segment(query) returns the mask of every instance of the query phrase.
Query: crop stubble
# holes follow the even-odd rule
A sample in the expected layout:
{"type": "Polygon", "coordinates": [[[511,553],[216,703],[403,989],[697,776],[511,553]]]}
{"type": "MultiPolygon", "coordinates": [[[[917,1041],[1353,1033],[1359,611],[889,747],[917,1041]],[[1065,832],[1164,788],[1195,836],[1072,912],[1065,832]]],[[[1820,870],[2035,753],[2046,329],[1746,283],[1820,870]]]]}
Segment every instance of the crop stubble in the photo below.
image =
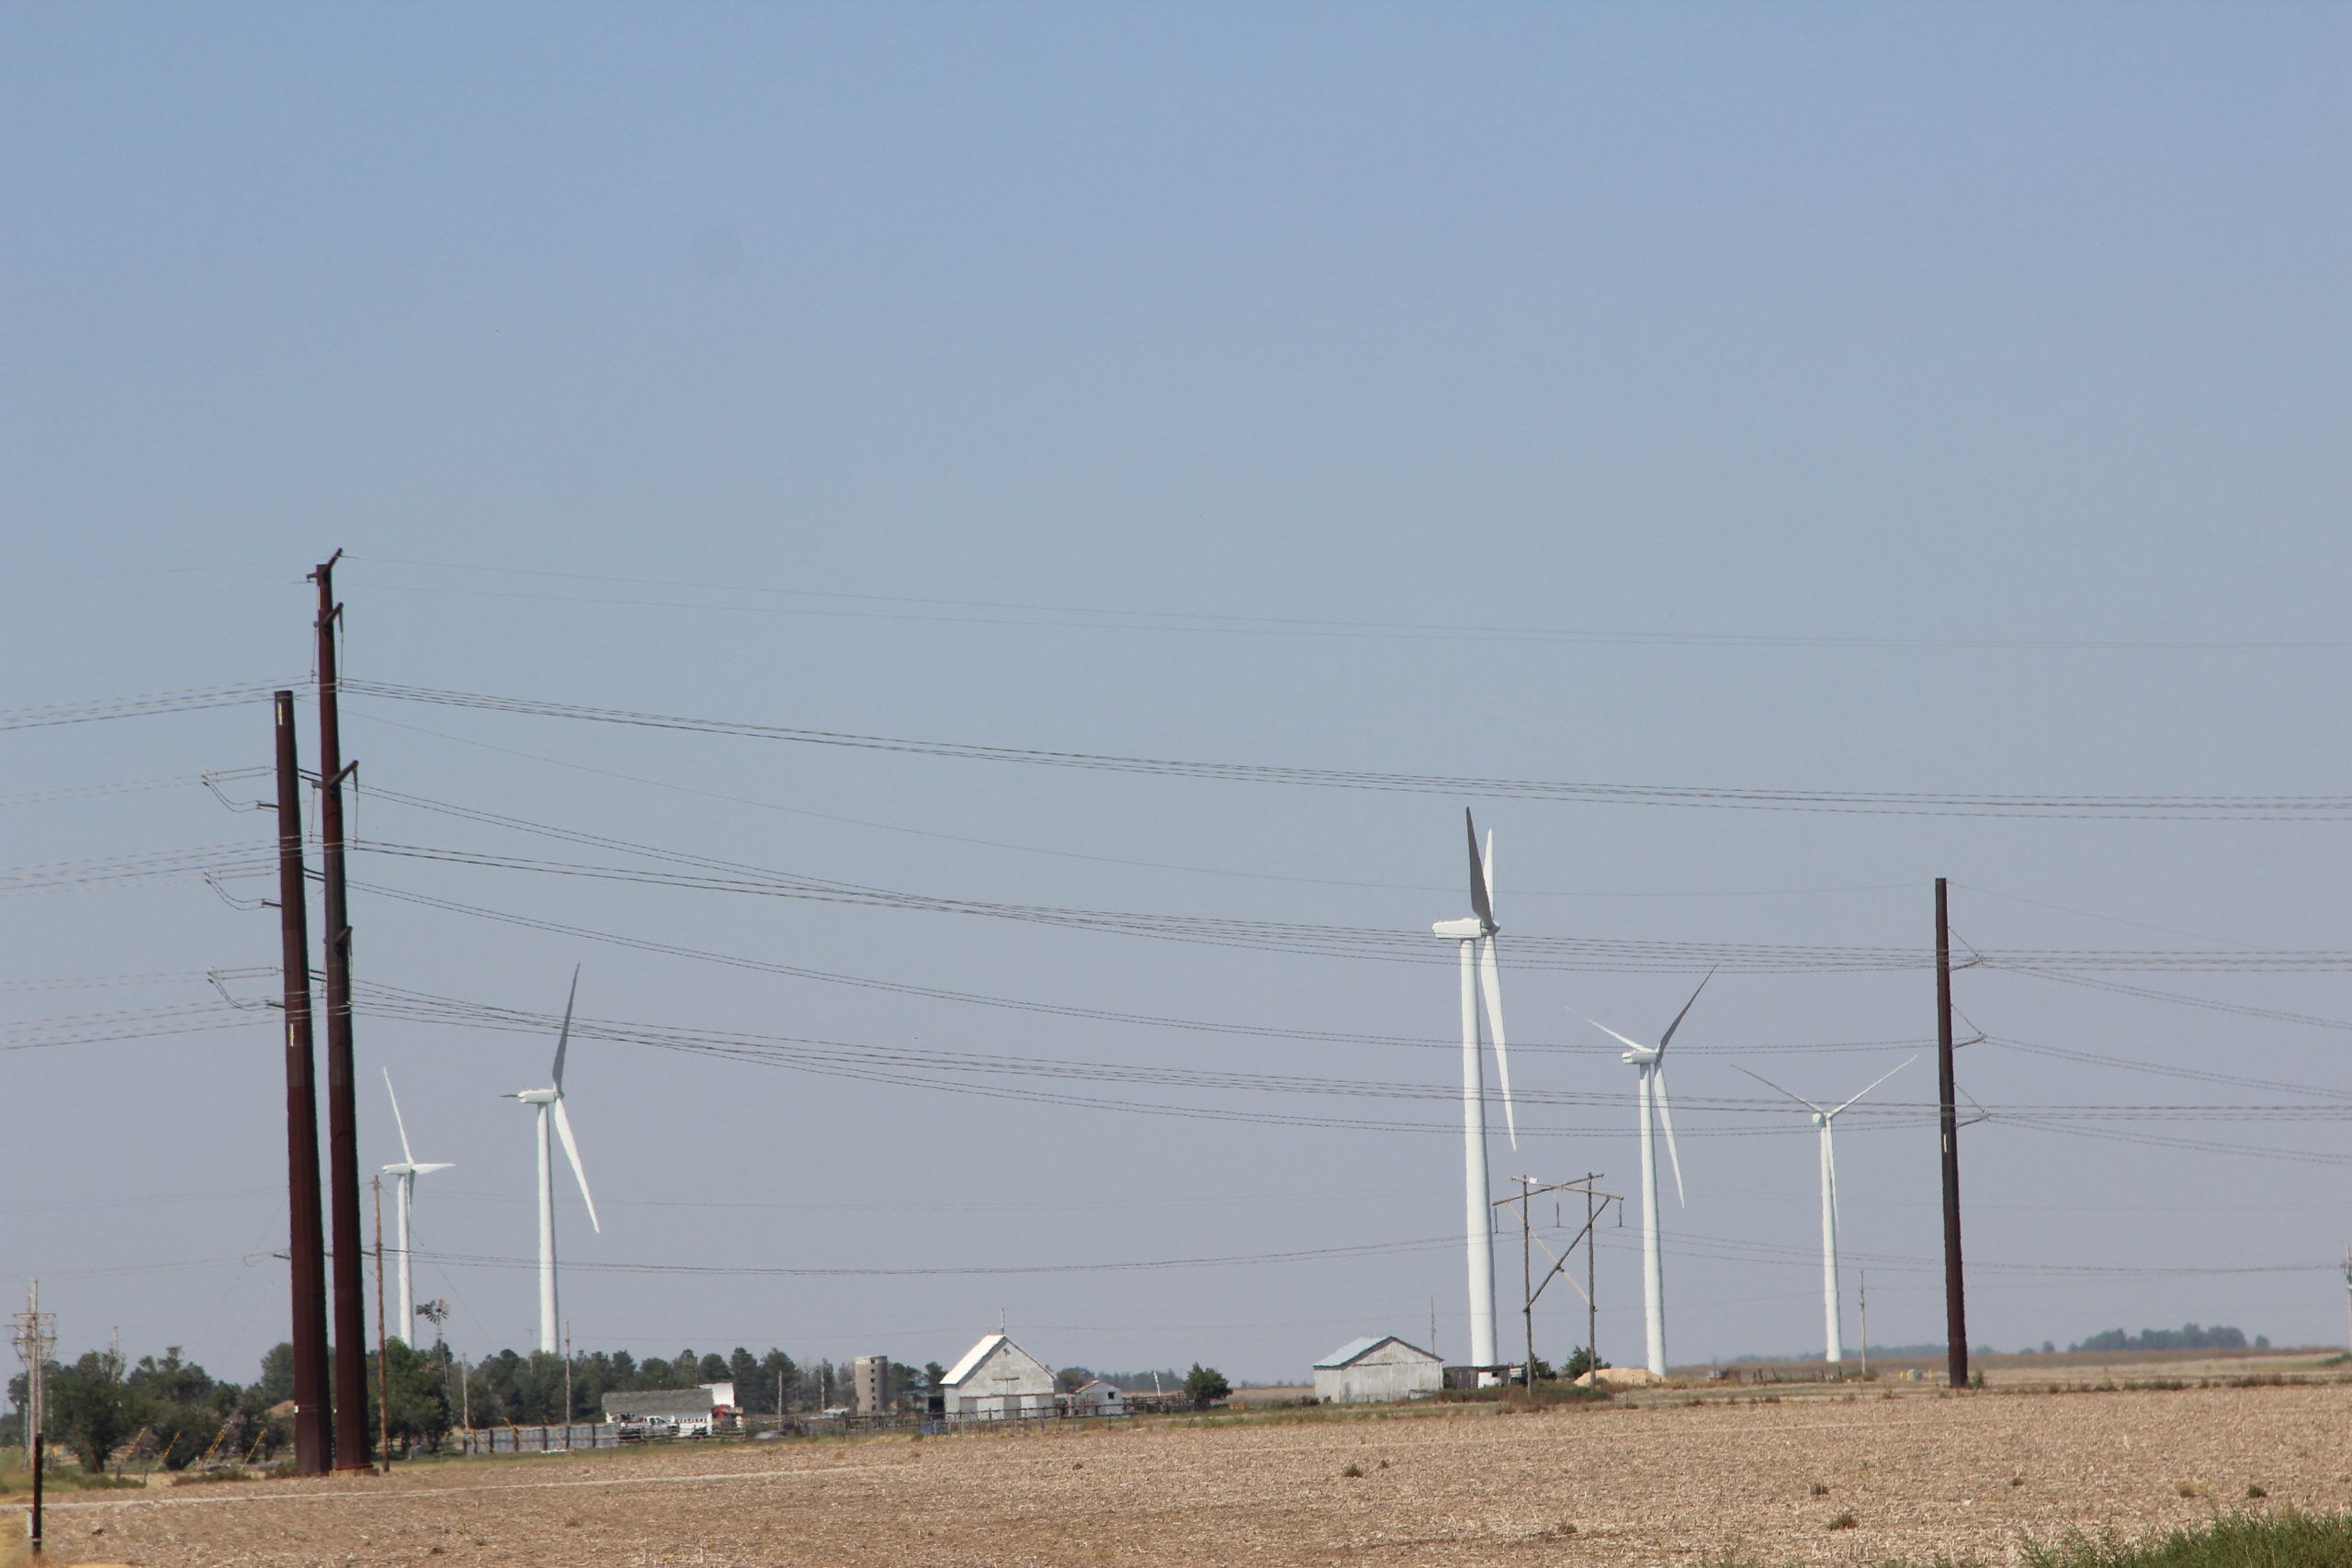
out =
{"type": "Polygon", "coordinates": [[[1773,1562],[1878,1562],[1894,1554],[1954,1552],[2006,1562],[2019,1533],[2114,1527],[2125,1532],[2199,1519],[2262,1487],[2261,1507],[2340,1508],[2352,1499],[2351,1386],[2330,1385],[2057,1394],[1910,1395],[1608,1407],[1510,1416],[1478,1407],[1396,1417],[1186,1427],[1142,1422],[1023,1433],[638,1451],[402,1469],[390,1478],[174,1489],[74,1503],[53,1512],[50,1537],[61,1560],[176,1564],[639,1568],[769,1564],[1179,1564],[1689,1563],[1735,1548],[1773,1562]]]}

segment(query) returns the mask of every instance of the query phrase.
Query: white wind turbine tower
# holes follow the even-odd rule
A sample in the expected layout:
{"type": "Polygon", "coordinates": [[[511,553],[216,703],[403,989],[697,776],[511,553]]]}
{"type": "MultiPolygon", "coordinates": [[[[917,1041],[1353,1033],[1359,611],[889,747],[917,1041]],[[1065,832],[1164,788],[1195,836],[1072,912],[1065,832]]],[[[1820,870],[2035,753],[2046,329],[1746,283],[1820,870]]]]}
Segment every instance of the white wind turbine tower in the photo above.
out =
{"type": "Polygon", "coordinates": [[[385,1078],[401,1145],[401,1161],[383,1167],[381,1173],[396,1177],[396,1226],[400,1337],[413,1344],[413,1303],[411,1280],[411,1216],[415,1179],[419,1175],[453,1168],[453,1162],[415,1162],[387,1067],[385,1078]]]}
{"type": "Polygon", "coordinates": [[[557,1293],[553,1189],[549,1122],[560,1136],[585,1202],[593,1227],[601,1231],[564,1102],[562,1077],[579,971],[576,965],[553,1063],[551,1086],[505,1096],[537,1108],[537,1201],[539,1286],[539,1349],[545,1353],[560,1352],[557,1293]]]}
{"type": "Polygon", "coordinates": [[[1645,1364],[1650,1373],[1662,1378],[1666,1373],[1662,1266],[1654,1122],[1664,1129],[1664,1140],[1674,1173],[1679,1204],[1685,1201],[1662,1060],[1670,1041],[1714,971],[1710,970],[1655,1046],[1645,1046],[1589,1018],[1585,1021],[1627,1047],[1621,1059],[1637,1068],[1641,1192],[1643,1202],[1642,1236],[1645,1298],[1645,1364]]]}
{"type": "Polygon", "coordinates": [[[1498,931],[1491,897],[1493,847],[1490,832],[1483,858],[1471,815],[1466,809],[1473,916],[1433,924],[1436,936],[1459,942],[1465,1177],[1465,1211],[1470,1317],[1470,1363],[1480,1368],[1497,1366],[1491,1208],[1487,1163],[1486,1107],[1478,1015],[1482,992],[1488,1034],[1494,1045],[1507,1126],[1512,1147],[1516,1148],[1515,1119],[1510,1093],[1496,944],[1498,931]]]}
{"type": "Polygon", "coordinates": [[[1819,1133],[1819,1159],[1822,1189],[1821,1213],[1826,1347],[1826,1361],[1834,1365],[1842,1360],[1842,1336],[1837,1244],[1838,1205],[1832,1124],[1836,1117],[1917,1058],[1914,1056],[1890,1070],[1846,1101],[1829,1110],[1802,1098],[1743,1066],[1739,1070],[1810,1110],[1819,1133]]]}

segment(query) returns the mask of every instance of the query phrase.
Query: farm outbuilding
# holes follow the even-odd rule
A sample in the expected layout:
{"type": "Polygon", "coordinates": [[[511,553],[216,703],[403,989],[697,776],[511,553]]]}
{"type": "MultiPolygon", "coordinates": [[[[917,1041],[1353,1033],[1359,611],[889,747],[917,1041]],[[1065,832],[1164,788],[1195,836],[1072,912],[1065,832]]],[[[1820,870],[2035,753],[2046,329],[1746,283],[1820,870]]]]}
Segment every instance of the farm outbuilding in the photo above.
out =
{"type": "Polygon", "coordinates": [[[951,1420],[991,1420],[1053,1416],[1056,1411],[1055,1373],[1001,1332],[984,1337],[948,1372],[940,1386],[941,1412],[951,1420]]]}
{"type": "Polygon", "coordinates": [[[1317,1399],[1332,1403],[1385,1403],[1428,1396],[1442,1388],[1444,1370],[1441,1358],[1392,1336],[1361,1337],[1349,1342],[1315,1363],[1314,1382],[1317,1399]]]}
{"type": "Polygon", "coordinates": [[[1098,1378],[1084,1382],[1066,1396],[1068,1413],[1073,1416],[1092,1417],[1118,1417],[1127,1414],[1124,1393],[1117,1387],[1098,1378]]]}

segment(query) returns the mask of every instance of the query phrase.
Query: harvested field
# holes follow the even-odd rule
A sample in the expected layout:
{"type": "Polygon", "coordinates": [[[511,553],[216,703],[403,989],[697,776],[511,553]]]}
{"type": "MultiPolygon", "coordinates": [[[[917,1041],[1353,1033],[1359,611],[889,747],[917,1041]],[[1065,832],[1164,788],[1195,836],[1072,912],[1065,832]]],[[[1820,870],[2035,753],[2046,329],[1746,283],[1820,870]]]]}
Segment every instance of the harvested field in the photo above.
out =
{"type": "Polygon", "coordinates": [[[2352,1495],[2352,1386],[2310,1385],[2109,1393],[1826,1395],[1600,1405],[1516,1414],[1475,1405],[1380,1416],[1253,1417],[1209,1427],[1157,1421],[915,1439],[899,1437],[416,1464],[390,1478],[154,1489],[139,1496],[74,1496],[50,1516],[54,1559],[143,1564],[573,1565],[583,1568],[752,1564],[1199,1564],[1641,1563],[1742,1561],[1856,1563],[1950,1552],[2007,1562],[2018,1533],[2186,1523],[2229,1506],[2341,1508],[2352,1495]]]}

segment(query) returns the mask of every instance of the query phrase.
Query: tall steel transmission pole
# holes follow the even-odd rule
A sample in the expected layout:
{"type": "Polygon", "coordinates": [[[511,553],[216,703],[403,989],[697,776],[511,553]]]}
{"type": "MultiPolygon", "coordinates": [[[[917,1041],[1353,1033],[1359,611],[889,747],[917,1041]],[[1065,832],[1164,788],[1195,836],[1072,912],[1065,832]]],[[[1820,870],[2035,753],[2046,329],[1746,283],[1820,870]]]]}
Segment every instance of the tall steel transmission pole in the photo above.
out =
{"type": "Polygon", "coordinates": [[[274,696],[279,869],[289,1211],[295,1458],[297,1474],[327,1474],[332,1461],[325,1261],[322,1214],[306,884],[301,822],[301,786],[291,691],[278,691],[274,696]]]}
{"type": "Polygon", "coordinates": [[[1939,1046],[1939,1111],[1949,1371],[1950,1385],[1963,1389],[1969,1382],[1962,1242],[1950,940],[1946,878],[1935,880],[1935,909],[1939,1046]]]}
{"type": "Polygon", "coordinates": [[[318,696],[321,727],[320,768],[328,1074],[329,1180],[334,1314],[335,1469],[341,1472],[370,1470],[366,1415],[366,1316],[363,1260],[366,1246],[361,1226],[349,964],[351,941],[346,902],[342,785],[347,773],[340,754],[335,629],[341,610],[333,596],[332,570],[342,552],[338,550],[311,574],[318,588],[316,631],[318,696]]]}

